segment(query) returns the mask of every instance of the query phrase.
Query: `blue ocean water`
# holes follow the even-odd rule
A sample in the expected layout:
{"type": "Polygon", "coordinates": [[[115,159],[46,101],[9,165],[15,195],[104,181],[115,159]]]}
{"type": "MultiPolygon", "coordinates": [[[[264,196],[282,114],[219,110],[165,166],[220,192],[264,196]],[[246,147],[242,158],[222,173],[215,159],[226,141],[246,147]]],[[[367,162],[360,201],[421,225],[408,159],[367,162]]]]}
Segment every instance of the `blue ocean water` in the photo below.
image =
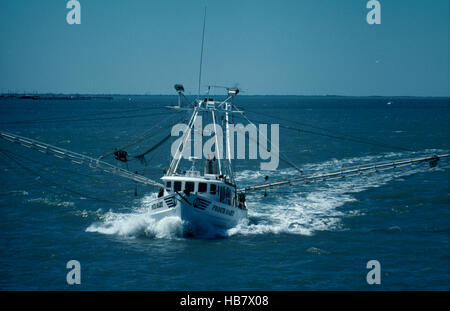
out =
{"type": "MultiPolygon", "coordinates": [[[[424,163],[407,169],[390,171],[344,180],[269,191],[266,198],[261,191],[248,195],[249,220],[220,236],[184,236],[181,221],[167,218],[156,224],[148,215],[148,203],[157,191],[111,175],[75,165],[5,141],[0,141],[0,232],[0,288],[4,290],[330,290],[450,290],[450,211],[450,159],[442,159],[434,169],[424,163]],[[66,284],[66,263],[73,258],[81,263],[81,285],[66,284]],[[368,260],[378,260],[381,265],[381,285],[367,285],[368,260]]],[[[280,152],[307,172],[329,170],[364,163],[450,152],[450,100],[446,98],[243,96],[237,98],[236,104],[245,110],[248,117],[258,123],[280,123],[280,152]],[[287,127],[362,139],[412,150],[408,151],[348,141],[287,129],[287,127]]],[[[176,103],[176,96],[116,96],[112,99],[96,98],[89,100],[34,100],[0,99],[0,129],[96,157],[132,141],[153,129],[160,132],[128,150],[131,155],[145,151],[165,135],[178,117],[163,107],[176,103]]],[[[128,167],[157,180],[170,160],[170,142],[147,156],[147,166],[131,161],[128,167]]],[[[263,181],[267,172],[260,172],[258,161],[238,161],[235,168],[239,185],[243,186],[263,181]]],[[[296,170],[281,161],[279,170],[269,175],[274,178],[295,174],[296,170]]]]}

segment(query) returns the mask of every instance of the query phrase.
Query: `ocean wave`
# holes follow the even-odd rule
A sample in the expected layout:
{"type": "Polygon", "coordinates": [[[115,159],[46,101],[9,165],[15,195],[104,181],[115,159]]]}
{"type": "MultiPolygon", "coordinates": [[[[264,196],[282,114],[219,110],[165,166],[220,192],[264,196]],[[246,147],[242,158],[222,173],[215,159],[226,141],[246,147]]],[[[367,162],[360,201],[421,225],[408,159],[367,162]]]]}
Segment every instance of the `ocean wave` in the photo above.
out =
{"type": "Polygon", "coordinates": [[[100,221],[92,224],[86,229],[86,232],[95,232],[110,235],[116,235],[126,237],[140,237],[142,236],[154,238],[168,238],[166,239],[181,238],[183,235],[183,224],[180,218],[175,216],[166,217],[158,221],[151,217],[149,213],[115,213],[110,211],[102,216],[100,221]]]}
{"type": "Polygon", "coordinates": [[[27,200],[28,203],[40,203],[45,204],[50,206],[65,207],[74,207],[75,205],[75,203],[70,201],[61,201],[55,198],[50,198],[46,197],[44,198],[36,198],[27,200]]]}
{"type": "Polygon", "coordinates": [[[29,194],[30,193],[24,190],[13,190],[8,192],[7,191],[4,195],[22,196],[28,196],[29,194]]]}
{"type": "MultiPolygon", "coordinates": [[[[431,170],[426,164],[420,164],[406,169],[393,170],[334,181],[330,181],[319,184],[314,184],[268,191],[268,197],[263,197],[263,191],[246,195],[249,211],[249,221],[242,222],[236,227],[228,230],[228,235],[266,234],[270,233],[275,234],[284,233],[304,235],[311,235],[318,231],[343,230],[342,219],[346,217],[354,217],[365,214],[361,211],[355,210],[344,211],[339,209],[344,204],[357,201],[353,194],[365,191],[369,189],[383,186],[393,180],[400,180],[407,176],[431,170]]],[[[419,152],[392,152],[381,155],[359,157],[343,159],[332,159],[324,162],[307,164],[302,167],[309,173],[338,169],[343,167],[366,163],[409,157],[417,157],[426,154],[447,152],[445,150],[429,149],[419,152]]],[[[255,179],[262,182],[264,176],[261,172],[244,171],[239,173],[237,180],[248,181],[255,183],[255,179]]],[[[295,169],[290,168],[276,172],[275,179],[297,174],[295,169]]],[[[450,164],[444,163],[432,170],[450,169],[450,164]]]]}

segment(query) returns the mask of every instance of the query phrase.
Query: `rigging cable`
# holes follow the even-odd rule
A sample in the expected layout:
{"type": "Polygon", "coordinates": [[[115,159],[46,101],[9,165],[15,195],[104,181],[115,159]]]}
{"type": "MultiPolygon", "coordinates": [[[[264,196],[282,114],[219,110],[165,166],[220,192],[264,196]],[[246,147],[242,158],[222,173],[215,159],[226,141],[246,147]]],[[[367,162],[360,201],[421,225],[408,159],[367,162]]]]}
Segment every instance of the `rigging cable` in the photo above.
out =
{"type": "MultiPolygon", "coordinates": [[[[335,139],[343,140],[365,144],[391,149],[395,149],[403,151],[408,151],[413,152],[413,150],[399,146],[395,146],[383,143],[372,141],[365,140],[361,138],[353,136],[347,135],[341,134],[343,135],[337,135],[325,133],[316,132],[311,130],[307,130],[289,126],[280,125],[280,127],[290,130],[316,135],[322,136],[335,139]]],[[[268,117],[286,121],[313,128],[319,129],[326,132],[330,130],[319,127],[287,119],[254,111],[246,110],[249,112],[261,115],[268,117]]]]}
{"type": "Polygon", "coordinates": [[[93,121],[113,120],[120,119],[125,119],[138,118],[150,116],[161,115],[168,115],[173,113],[171,112],[164,112],[162,113],[153,113],[143,114],[124,116],[91,118],[68,119],[40,119],[24,121],[22,121],[0,122],[0,124],[4,125],[21,124],[46,123],[72,122],[93,121]]]}
{"type": "MultiPolygon", "coordinates": [[[[162,120],[152,127],[147,133],[133,141],[129,143],[118,148],[116,149],[121,150],[122,150],[131,146],[135,145],[140,142],[152,136],[154,136],[158,134],[162,131],[168,129],[165,127],[153,132],[149,132],[158,126],[162,123],[167,122],[167,120],[163,119],[162,120]]],[[[114,150],[112,151],[100,156],[99,159],[102,159],[114,153],[115,152],[114,150]]],[[[176,123],[183,122],[187,119],[185,118],[181,118],[176,121],[176,123]]]]}
{"type": "Polygon", "coordinates": [[[173,136],[170,134],[169,134],[166,136],[160,141],[149,149],[143,153],[133,157],[141,161],[141,163],[145,163],[146,165],[145,155],[153,151],[159,147],[165,142],[173,136]]]}
{"type": "MultiPolygon", "coordinates": [[[[117,111],[111,111],[100,113],[91,113],[77,116],[84,118],[84,117],[97,116],[109,115],[110,114],[134,112],[145,110],[154,109],[159,109],[164,107],[148,107],[144,108],[140,108],[132,109],[117,111]]],[[[35,122],[50,121],[58,121],[74,117],[72,116],[63,116],[65,117],[60,117],[46,118],[40,119],[26,120],[20,121],[0,122],[0,123],[5,124],[25,123],[29,122],[33,123],[35,122]]]]}
{"type": "MultiPolygon", "coordinates": [[[[303,170],[301,169],[286,157],[280,153],[279,148],[278,150],[278,154],[280,158],[281,159],[290,165],[294,168],[301,174],[303,173],[303,170]]],[[[256,126],[253,122],[249,120],[245,114],[241,111],[238,112],[248,121],[248,122],[256,127],[256,126]]],[[[266,137],[264,137],[267,141],[272,147],[272,144],[270,140],[266,137]]],[[[239,110],[237,106],[233,104],[237,110],[239,110]]],[[[260,134],[261,136],[261,133],[260,134]]]]}
{"type": "MultiPolygon", "coordinates": [[[[9,150],[5,150],[1,149],[0,150],[7,153],[11,156],[19,160],[23,163],[27,162],[32,163],[35,165],[37,164],[37,169],[59,177],[65,178],[65,180],[72,182],[76,182],[72,180],[67,178],[67,177],[51,171],[49,167],[44,165],[44,164],[39,165],[39,163],[36,163],[35,159],[31,159],[23,155],[19,155],[9,150]]],[[[73,175],[75,174],[83,177],[87,177],[91,179],[97,183],[103,183],[105,179],[101,179],[92,175],[84,174],[75,170],[71,170],[64,168],[59,167],[57,171],[61,171],[66,172],[73,175]]]]}
{"type": "MultiPolygon", "coordinates": [[[[96,201],[103,202],[111,203],[121,205],[122,207],[126,207],[123,203],[106,199],[103,199],[84,194],[82,193],[68,188],[63,185],[53,182],[47,178],[43,177],[37,172],[21,163],[13,157],[9,155],[3,150],[0,149],[0,153],[1,153],[12,161],[16,163],[18,166],[27,171],[33,175],[34,175],[40,178],[35,180],[42,184],[44,183],[39,179],[41,179],[49,184],[60,188],[70,193],[78,195],[84,198],[85,198],[96,201]]],[[[57,192],[50,189],[48,189],[49,191],[54,193],[57,194],[62,194],[57,192]]]]}

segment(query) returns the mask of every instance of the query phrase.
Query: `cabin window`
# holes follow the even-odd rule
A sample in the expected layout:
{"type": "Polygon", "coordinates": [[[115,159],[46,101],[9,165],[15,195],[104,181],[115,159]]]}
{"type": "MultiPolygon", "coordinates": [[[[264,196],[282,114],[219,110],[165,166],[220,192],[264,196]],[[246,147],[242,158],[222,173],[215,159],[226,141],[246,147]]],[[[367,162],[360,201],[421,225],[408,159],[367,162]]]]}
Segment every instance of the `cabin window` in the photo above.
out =
{"type": "Polygon", "coordinates": [[[171,189],[171,181],[167,181],[166,183],[166,187],[167,189],[171,189]]]}
{"type": "Polygon", "coordinates": [[[189,192],[194,192],[195,188],[195,183],[193,182],[186,182],[185,186],[185,190],[189,192]]]}
{"type": "Polygon", "coordinates": [[[223,202],[224,198],[224,188],[221,186],[219,186],[219,201],[222,202],[223,202]]]}
{"type": "Polygon", "coordinates": [[[207,184],[205,183],[200,182],[198,185],[198,192],[206,192],[207,190],[207,184]]]}
{"type": "Polygon", "coordinates": [[[175,181],[174,184],[174,191],[181,191],[181,187],[182,185],[181,181],[175,181]]]}
{"type": "Polygon", "coordinates": [[[210,193],[212,194],[216,194],[216,185],[214,184],[210,184],[210,193]]]}
{"type": "Polygon", "coordinates": [[[230,205],[231,192],[229,188],[227,188],[229,187],[225,188],[225,203],[229,204],[230,205]]]}

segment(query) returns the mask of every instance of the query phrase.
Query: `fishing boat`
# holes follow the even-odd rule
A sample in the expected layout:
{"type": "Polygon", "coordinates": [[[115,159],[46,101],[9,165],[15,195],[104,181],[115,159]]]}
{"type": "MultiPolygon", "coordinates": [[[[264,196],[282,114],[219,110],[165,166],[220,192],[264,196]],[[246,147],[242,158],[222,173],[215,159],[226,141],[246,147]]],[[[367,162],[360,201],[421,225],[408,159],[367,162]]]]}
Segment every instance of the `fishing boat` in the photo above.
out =
{"type": "MultiPolygon", "coordinates": [[[[191,169],[179,173],[179,165],[183,158],[184,151],[187,145],[191,143],[190,139],[196,120],[201,115],[209,114],[215,128],[219,120],[225,121],[227,151],[230,152],[229,118],[229,114],[240,112],[233,109],[232,100],[240,91],[236,88],[229,88],[227,98],[223,101],[216,101],[212,98],[198,99],[194,101],[191,116],[186,130],[181,138],[167,172],[161,179],[163,185],[158,194],[158,198],[150,202],[151,214],[157,220],[169,216],[177,216],[195,232],[213,227],[221,229],[228,229],[234,227],[243,219],[247,218],[247,206],[245,200],[245,194],[241,193],[238,194],[232,167],[231,156],[224,160],[220,157],[220,150],[216,147],[212,158],[204,159],[203,172],[196,166],[196,162],[201,159],[190,156],[188,160],[192,162],[191,169]]],[[[184,88],[180,83],[174,86],[178,93],[180,103],[184,88]]],[[[175,109],[185,109],[180,105],[175,107],[169,107],[175,109]]]]}
{"type": "MultiPolygon", "coordinates": [[[[248,216],[246,196],[249,192],[262,191],[267,195],[267,190],[285,187],[298,187],[306,184],[336,180],[389,170],[397,169],[424,162],[429,163],[430,167],[435,167],[440,159],[450,155],[445,154],[373,163],[367,163],[351,167],[342,168],[332,171],[307,174],[286,158],[283,159],[298,171],[297,173],[283,179],[269,180],[269,176],[265,176],[264,181],[240,188],[236,182],[232,163],[230,134],[231,116],[238,113],[251,124],[252,123],[245,114],[233,101],[240,92],[238,87],[229,87],[208,86],[207,96],[200,99],[200,94],[204,36],[206,13],[205,9],[197,98],[191,102],[184,94],[184,87],[181,83],[174,86],[178,96],[178,104],[166,108],[190,112],[188,122],[167,170],[159,182],[129,170],[103,161],[106,156],[114,154],[117,161],[128,162],[128,153],[120,148],[96,158],[75,152],[5,131],[0,131],[0,138],[78,165],[83,165],[129,179],[141,184],[159,189],[154,199],[149,202],[149,214],[157,221],[166,217],[175,216],[180,218],[186,226],[187,230],[195,232],[208,230],[212,227],[226,230],[236,226],[248,216]],[[215,154],[203,159],[193,156],[185,157],[185,147],[191,144],[191,138],[197,119],[206,116],[211,120],[215,134],[215,154]],[[215,100],[209,96],[211,87],[226,89],[225,100],[215,100]],[[219,150],[220,145],[216,129],[218,125],[225,129],[225,150],[219,150]],[[191,168],[182,171],[181,161],[191,161],[191,168]],[[227,155],[223,159],[221,155],[223,151],[227,155]],[[183,100],[187,101],[188,105],[182,105],[183,100]]],[[[162,145],[171,135],[169,134],[160,142],[146,152],[147,153],[162,145]]],[[[11,155],[6,151],[0,150],[7,158],[11,155]]],[[[352,142],[364,142],[359,139],[351,138],[352,142]]],[[[142,160],[145,153],[134,157],[142,160]]],[[[331,135],[327,137],[343,139],[343,137],[331,135]]],[[[304,132],[313,133],[309,130],[304,132]]],[[[279,157],[283,158],[282,152],[279,157]]]]}
{"type": "MultiPolygon", "coordinates": [[[[204,41],[206,20],[206,8],[205,6],[203,25],[197,99],[189,105],[188,109],[192,109],[192,113],[186,130],[180,141],[167,172],[161,179],[163,185],[158,194],[158,198],[150,203],[152,217],[158,220],[168,216],[177,216],[187,225],[188,231],[196,232],[210,229],[212,227],[220,229],[229,229],[236,226],[240,221],[247,218],[247,207],[244,193],[238,194],[232,167],[230,151],[229,118],[231,113],[239,113],[240,111],[234,109],[232,101],[239,92],[239,88],[227,88],[227,98],[222,101],[216,101],[212,98],[208,97],[200,100],[200,95],[204,41]],[[215,153],[212,157],[203,161],[204,165],[203,172],[196,167],[196,161],[202,158],[188,157],[192,164],[190,169],[180,173],[179,165],[183,158],[184,151],[187,145],[191,143],[190,138],[199,115],[205,116],[205,114],[210,115],[214,129],[216,143],[215,148],[215,153]],[[225,125],[228,160],[223,161],[219,147],[216,125],[220,123],[221,119],[225,125]]],[[[183,84],[175,84],[174,88],[178,94],[178,105],[170,108],[182,110],[187,109],[181,106],[182,98],[186,98],[183,84]]],[[[211,88],[211,84],[208,88],[208,95],[211,88]]]]}

